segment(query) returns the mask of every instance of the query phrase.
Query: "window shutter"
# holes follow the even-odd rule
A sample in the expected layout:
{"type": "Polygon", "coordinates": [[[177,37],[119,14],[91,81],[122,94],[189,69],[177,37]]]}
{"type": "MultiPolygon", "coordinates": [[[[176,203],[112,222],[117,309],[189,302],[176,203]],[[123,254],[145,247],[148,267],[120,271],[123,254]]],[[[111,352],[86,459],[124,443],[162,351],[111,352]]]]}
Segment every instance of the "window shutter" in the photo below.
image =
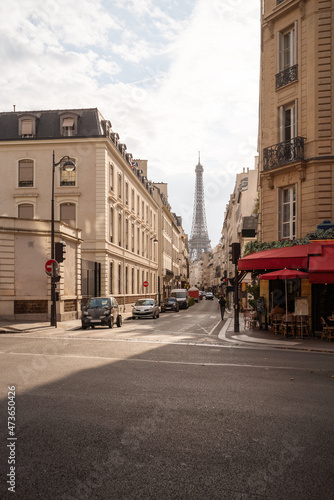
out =
{"type": "Polygon", "coordinates": [[[298,22],[297,20],[294,24],[294,26],[292,40],[293,45],[292,50],[292,65],[293,65],[297,64],[298,60],[298,22]]]}
{"type": "Polygon", "coordinates": [[[279,111],[279,142],[283,142],[285,139],[285,135],[284,130],[285,126],[284,111],[284,106],[280,106],[279,111]]]}
{"type": "Polygon", "coordinates": [[[296,99],[295,102],[295,104],[293,108],[293,125],[292,129],[293,133],[293,138],[297,137],[298,135],[298,99],[296,99]]]}
{"type": "Polygon", "coordinates": [[[63,127],[74,127],[74,119],[72,118],[64,118],[63,121],[63,127]]]}
{"type": "Polygon", "coordinates": [[[282,71],[284,66],[283,56],[284,58],[283,51],[283,36],[281,32],[278,32],[277,37],[277,52],[278,50],[277,57],[277,71],[278,73],[282,71]]]}
{"type": "Polygon", "coordinates": [[[33,135],[33,124],[31,119],[26,119],[28,120],[23,120],[21,126],[21,135],[33,135]]]}

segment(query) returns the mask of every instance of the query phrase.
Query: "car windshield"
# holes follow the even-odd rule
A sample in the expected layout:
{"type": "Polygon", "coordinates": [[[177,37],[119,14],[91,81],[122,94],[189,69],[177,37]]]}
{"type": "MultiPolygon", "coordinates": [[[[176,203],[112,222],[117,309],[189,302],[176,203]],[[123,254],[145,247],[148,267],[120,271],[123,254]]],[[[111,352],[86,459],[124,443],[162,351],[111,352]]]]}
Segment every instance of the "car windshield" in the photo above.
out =
{"type": "Polygon", "coordinates": [[[173,292],[173,296],[177,298],[185,298],[186,296],[186,292],[173,292]]]}
{"type": "Polygon", "coordinates": [[[154,300],[150,299],[141,299],[137,301],[135,305],[138,306],[153,306],[154,304],[154,300]]]}
{"type": "Polygon", "coordinates": [[[87,308],[109,307],[110,307],[110,299],[108,298],[92,298],[94,299],[90,299],[87,304],[87,308]]]}
{"type": "Polygon", "coordinates": [[[171,302],[175,303],[176,301],[176,299],[174,298],[170,298],[166,299],[166,302],[171,302]]]}

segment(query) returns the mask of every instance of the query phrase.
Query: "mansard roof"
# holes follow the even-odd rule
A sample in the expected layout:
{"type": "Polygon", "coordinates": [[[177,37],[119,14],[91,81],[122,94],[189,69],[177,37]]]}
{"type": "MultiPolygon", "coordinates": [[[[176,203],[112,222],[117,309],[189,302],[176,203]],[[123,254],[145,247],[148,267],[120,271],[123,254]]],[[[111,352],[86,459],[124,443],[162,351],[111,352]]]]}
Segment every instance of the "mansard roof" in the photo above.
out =
{"type": "Polygon", "coordinates": [[[0,112],[0,140],[21,140],[22,136],[19,133],[19,119],[24,117],[31,118],[36,117],[36,132],[33,139],[44,139],[65,138],[61,133],[61,119],[65,116],[73,116],[77,117],[77,122],[76,137],[94,137],[105,136],[104,125],[105,121],[96,107],[89,109],[70,109],[56,110],[34,111],[26,111],[0,112]]]}

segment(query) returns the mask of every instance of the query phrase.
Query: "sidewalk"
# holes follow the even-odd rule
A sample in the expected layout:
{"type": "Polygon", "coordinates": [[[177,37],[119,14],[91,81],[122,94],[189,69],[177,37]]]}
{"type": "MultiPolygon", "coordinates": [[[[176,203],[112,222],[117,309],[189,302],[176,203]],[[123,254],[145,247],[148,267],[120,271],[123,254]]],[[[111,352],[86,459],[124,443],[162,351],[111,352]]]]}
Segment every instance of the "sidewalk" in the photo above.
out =
{"type": "Polygon", "coordinates": [[[326,340],[320,340],[320,338],[311,336],[302,338],[292,337],[287,338],[282,335],[275,335],[271,330],[261,330],[258,328],[245,328],[244,318],[240,313],[239,318],[239,332],[234,332],[234,312],[227,309],[226,320],[218,336],[220,339],[235,345],[239,345],[244,344],[261,346],[270,346],[275,348],[279,348],[293,350],[312,351],[334,353],[334,342],[326,340]]]}
{"type": "MultiPolygon", "coordinates": [[[[287,338],[277,335],[270,331],[264,330],[245,328],[243,316],[240,313],[239,322],[239,332],[234,332],[234,320],[233,311],[226,310],[225,319],[218,335],[219,339],[232,345],[264,346],[286,349],[334,353],[334,343],[327,340],[321,340],[315,337],[295,338],[291,337],[287,338]]],[[[48,333],[57,332],[57,330],[73,331],[81,328],[81,319],[70,320],[72,321],[57,322],[57,328],[50,326],[50,322],[32,322],[8,321],[0,320],[0,334],[26,333],[40,332],[44,331],[48,333]]],[[[122,312],[123,323],[132,317],[132,312],[122,312]]]]}
{"type": "MultiPolygon", "coordinates": [[[[81,329],[81,319],[75,319],[67,321],[57,322],[57,328],[50,326],[50,321],[44,322],[30,322],[26,321],[22,322],[18,321],[12,321],[0,320],[0,334],[9,333],[20,333],[29,332],[40,331],[44,330],[50,332],[54,332],[58,330],[62,330],[71,331],[81,329]]],[[[131,318],[133,313],[129,312],[122,312],[122,318],[123,322],[131,318]]]]}

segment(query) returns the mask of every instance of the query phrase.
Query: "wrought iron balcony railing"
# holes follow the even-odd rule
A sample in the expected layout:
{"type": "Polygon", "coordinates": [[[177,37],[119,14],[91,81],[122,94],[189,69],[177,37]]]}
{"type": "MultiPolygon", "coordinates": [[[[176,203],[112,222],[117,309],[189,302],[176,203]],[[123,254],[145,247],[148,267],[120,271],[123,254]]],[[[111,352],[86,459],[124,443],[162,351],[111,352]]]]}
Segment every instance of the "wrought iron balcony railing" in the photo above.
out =
{"type": "Polygon", "coordinates": [[[282,142],[273,146],[263,149],[263,170],[269,170],[278,167],[300,160],[304,160],[304,144],[305,138],[301,137],[297,137],[290,140],[282,142]]]}
{"type": "Polygon", "coordinates": [[[276,74],[276,90],[277,90],[282,87],[297,80],[298,78],[298,65],[294,65],[276,74]]]}

